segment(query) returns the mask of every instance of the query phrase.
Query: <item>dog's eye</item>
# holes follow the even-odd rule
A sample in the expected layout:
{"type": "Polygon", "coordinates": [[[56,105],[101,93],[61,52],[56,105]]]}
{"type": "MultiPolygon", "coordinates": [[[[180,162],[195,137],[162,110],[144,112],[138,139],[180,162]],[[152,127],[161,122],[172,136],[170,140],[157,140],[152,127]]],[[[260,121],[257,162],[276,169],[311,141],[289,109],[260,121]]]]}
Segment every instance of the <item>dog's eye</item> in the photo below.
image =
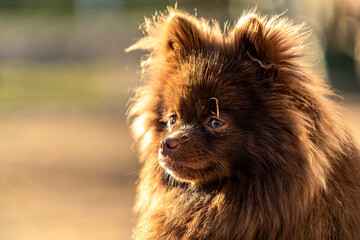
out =
{"type": "Polygon", "coordinates": [[[170,114],[170,118],[168,122],[168,127],[170,127],[176,124],[177,120],[177,114],[175,113],[171,115],[170,114]]]}
{"type": "Polygon", "coordinates": [[[215,129],[219,128],[225,124],[225,123],[220,120],[217,118],[211,118],[208,124],[208,126],[214,129],[215,129]]]}

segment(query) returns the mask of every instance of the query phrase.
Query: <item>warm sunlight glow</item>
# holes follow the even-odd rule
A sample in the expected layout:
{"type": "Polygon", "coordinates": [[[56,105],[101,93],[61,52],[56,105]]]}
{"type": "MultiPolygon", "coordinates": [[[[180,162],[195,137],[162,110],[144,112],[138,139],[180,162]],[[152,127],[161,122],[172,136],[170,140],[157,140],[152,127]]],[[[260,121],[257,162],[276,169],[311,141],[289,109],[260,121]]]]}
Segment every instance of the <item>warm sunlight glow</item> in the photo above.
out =
{"type": "Polygon", "coordinates": [[[255,16],[255,14],[248,14],[247,16],[243,17],[241,17],[238,21],[236,25],[236,27],[240,27],[244,25],[248,20],[250,18],[255,16]]]}
{"type": "Polygon", "coordinates": [[[142,149],[146,149],[151,142],[152,138],[152,135],[150,131],[148,131],[145,135],[142,141],[142,149]]]}
{"type": "Polygon", "coordinates": [[[147,116],[145,115],[143,115],[141,116],[135,120],[134,124],[133,126],[136,137],[138,137],[144,134],[145,130],[146,130],[144,125],[145,123],[145,121],[147,116]]]}

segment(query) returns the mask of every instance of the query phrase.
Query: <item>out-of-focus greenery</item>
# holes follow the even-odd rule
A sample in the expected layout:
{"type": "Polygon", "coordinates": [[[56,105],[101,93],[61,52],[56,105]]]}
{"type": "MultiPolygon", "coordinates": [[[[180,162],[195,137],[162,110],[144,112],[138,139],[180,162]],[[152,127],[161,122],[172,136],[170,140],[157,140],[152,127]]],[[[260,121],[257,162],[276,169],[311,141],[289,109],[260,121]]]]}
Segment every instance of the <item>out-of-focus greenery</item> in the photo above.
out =
{"type": "MultiPolygon", "coordinates": [[[[143,20],[143,16],[149,17],[156,11],[163,11],[169,5],[174,7],[176,0],[0,0],[0,68],[0,80],[3,86],[0,106],[13,103],[22,97],[30,101],[48,100],[45,95],[55,99],[62,94],[68,99],[96,99],[97,95],[94,90],[88,91],[95,82],[96,75],[92,74],[94,61],[101,64],[103,58],[112,58],[125,59],[134,56],[133,53],[125,55],[122,51],[140,36],[140,32],[136,30],[143,20]],[[68,71],[78,71],[73,89],[53,91],[59,84],[70,86],[67,82],[73,75],[68,75],[68,71]],[[44,91],[34,88],[35,85],[44,87],[44,91]],[[37,79],[48,79],[39,84],[37,79]],[[19,65],[12,65],[14,61],[23,63],[19,65]],[[25,80],[26,75],[31,76],[31,80],[25,80]],[[84,74],[75,66],[84,69],[84,74]],[[40,72],[41,77],[36,76],[36,71],[40,72]],[[91,78],[93,83],[83,80],[91,78]],[[89,82],[89,86],[80,86],[89,82]],[[32,81],[31,85],[25,81],[32,81]],[[72,96],[78,92],[78,96],[72,96]],[[92,69],[87,72],[86,68],[92,69]],[[29,71],[33,68],[34,72],[29,71]]],[[[323,71],[334,86],[342,90],[360,90],[360,63],[359,59],[360,21],[360,13],[359,4],[354,4],[354,0],[335,0],[329,1],[321,0],[308,5],[299,0],[294,1],[284,0],[261,0],[256,4],[261,13],[276,14],[289,10],[283,14],[294,19],[296,24],[305,21],[314,29],[312,43],[318,44],[317,48],[311,50],[320,56],[321,67],[327,68],[323,71]],[[325,9],[322,3],[326,3],[325,9]]],[[[185,9],[193,13],[197,12],[199,16],[212,17],[218,19],[221,25],[226,19],[232,21],[239,17],[244,9],[256,6],[249,0],[213,0],[203,1],[179,0],[177,5],[181,9],[185,9]]]]}
{"type": "Polygon", "coordinates": [[[1,69],[0,92],[0,107],[11,106],[21,103],[31,104],[37,104],[41,102],[56,104],[86,105],[98,103],[106,99],[106,95],[101,92],[98,79],[106,72],[104,65],[99,65],[95,63],[77,63],[73,64],[69,63],[43,63],[41,64],[34,62],[28,63],[3,63],[0,68],[1,69]]]}
{"type": "Polygon", "coordinates": [[[128,54],[123,51],[134,41],[135,36],[139,36],[138,26],[142,20],[143,13],[139,14],[129,11],[124,14],[113,9],[76,13],[55,13],[37,9],[33,11],[21,11],[5,9],[0,9],[0,106],[1,114],[5,110],[48,108],[53,110],[61,109],[104,110],[118,109],[124,113],[126,103],[131,95],[128,90],[136,85],[137,73],[139,66],[138,54],[128,54]]]}

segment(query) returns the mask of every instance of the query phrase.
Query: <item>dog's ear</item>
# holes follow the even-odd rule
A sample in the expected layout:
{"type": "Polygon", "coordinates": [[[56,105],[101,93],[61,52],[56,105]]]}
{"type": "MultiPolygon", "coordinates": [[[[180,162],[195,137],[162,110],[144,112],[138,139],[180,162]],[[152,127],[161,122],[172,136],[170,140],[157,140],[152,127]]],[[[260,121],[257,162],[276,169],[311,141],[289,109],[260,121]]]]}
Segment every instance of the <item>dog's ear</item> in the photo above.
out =
{"type": "Polygon", "coordinates": [[[260,17],[255,13],[248,13],[241,17],[234,28],[233,33],[235,47],[242,57],[249,57],[263,66],[276,66],[290,61],[301,56],[302,43],[307,33],[303,31],[303,25],[293,25],[285,18],[280,18],[276,16],[269,19],[265,17],[260,17]]]}
{"type": "Polygon", "coordinates": [[[166,55],[171,56],[178,58],[184,58],[188,55],[192,53],[196,53],[201,51],[205,47],[205,43],[203,34],[196,24],[195,20],[190,19],[180,15],[174,14],[170,14],[167,24],[167,31],[163,48],[166,55]]]}
{"type": "Polygon", "coordinates": [[[243,57],[250,57],[262,61],[266,61],[267,54],[265,46],[264,31],[264,27],[262,21],[254,14],[247,14],[249,15],[242,16],[237,23],[235,27],[234,33],[234,37],[235,47],[242,58],[243,57]]]}
{"type": "Polygon", "coordinates": [[[130,51],[139,49],[146,50],[150,52],[149,60],[165,57],[168,60],[177,60],[174,62],[177,62],[192,54],[199,54],[206,51],[214,49],[214,47],[221,44],[223,40],[220,36],[224,35],[223,34],[217,22],[213,21],[210,23],[203,19],[198,19],[194,16],[188,14],[175,9],[170,8],[167,14],[155,14],[153,18],[151,19],[146,18],[144,24],[140,25],[145,36],[125,50],[130,51]]]}

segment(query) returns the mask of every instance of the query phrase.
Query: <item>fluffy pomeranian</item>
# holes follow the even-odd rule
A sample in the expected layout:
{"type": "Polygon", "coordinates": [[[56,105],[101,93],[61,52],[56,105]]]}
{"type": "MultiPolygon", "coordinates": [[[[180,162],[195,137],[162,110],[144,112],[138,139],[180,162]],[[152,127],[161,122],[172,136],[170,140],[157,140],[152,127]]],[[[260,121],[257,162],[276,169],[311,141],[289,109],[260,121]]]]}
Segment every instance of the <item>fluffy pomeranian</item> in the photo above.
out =
{"type": "Polygon", "coordinates": [[[126,50],[130,51],[138,49],[149,51],[142,63],[144,86],[138,88],[129,112],[129,118],[141,161],[143,165],[139,178],[135,208],[138,218],[133,237],[139,239],[212,239],[220,240],[248,239],[360,239],[360,153],[347,129],[344,125],[332,92],[322,80],[310,72],[307,66],[301,63],[304,38],[308,35],[303,25],[293,25],[288,19],[278,16],[270,17],[262,16],[255,11],[246,12],[234,25],[221,29],[217,22],[196,17],[180,10],[169,8],[167,12],[156,15],[143,23],[144,37],[126,50]]]}

